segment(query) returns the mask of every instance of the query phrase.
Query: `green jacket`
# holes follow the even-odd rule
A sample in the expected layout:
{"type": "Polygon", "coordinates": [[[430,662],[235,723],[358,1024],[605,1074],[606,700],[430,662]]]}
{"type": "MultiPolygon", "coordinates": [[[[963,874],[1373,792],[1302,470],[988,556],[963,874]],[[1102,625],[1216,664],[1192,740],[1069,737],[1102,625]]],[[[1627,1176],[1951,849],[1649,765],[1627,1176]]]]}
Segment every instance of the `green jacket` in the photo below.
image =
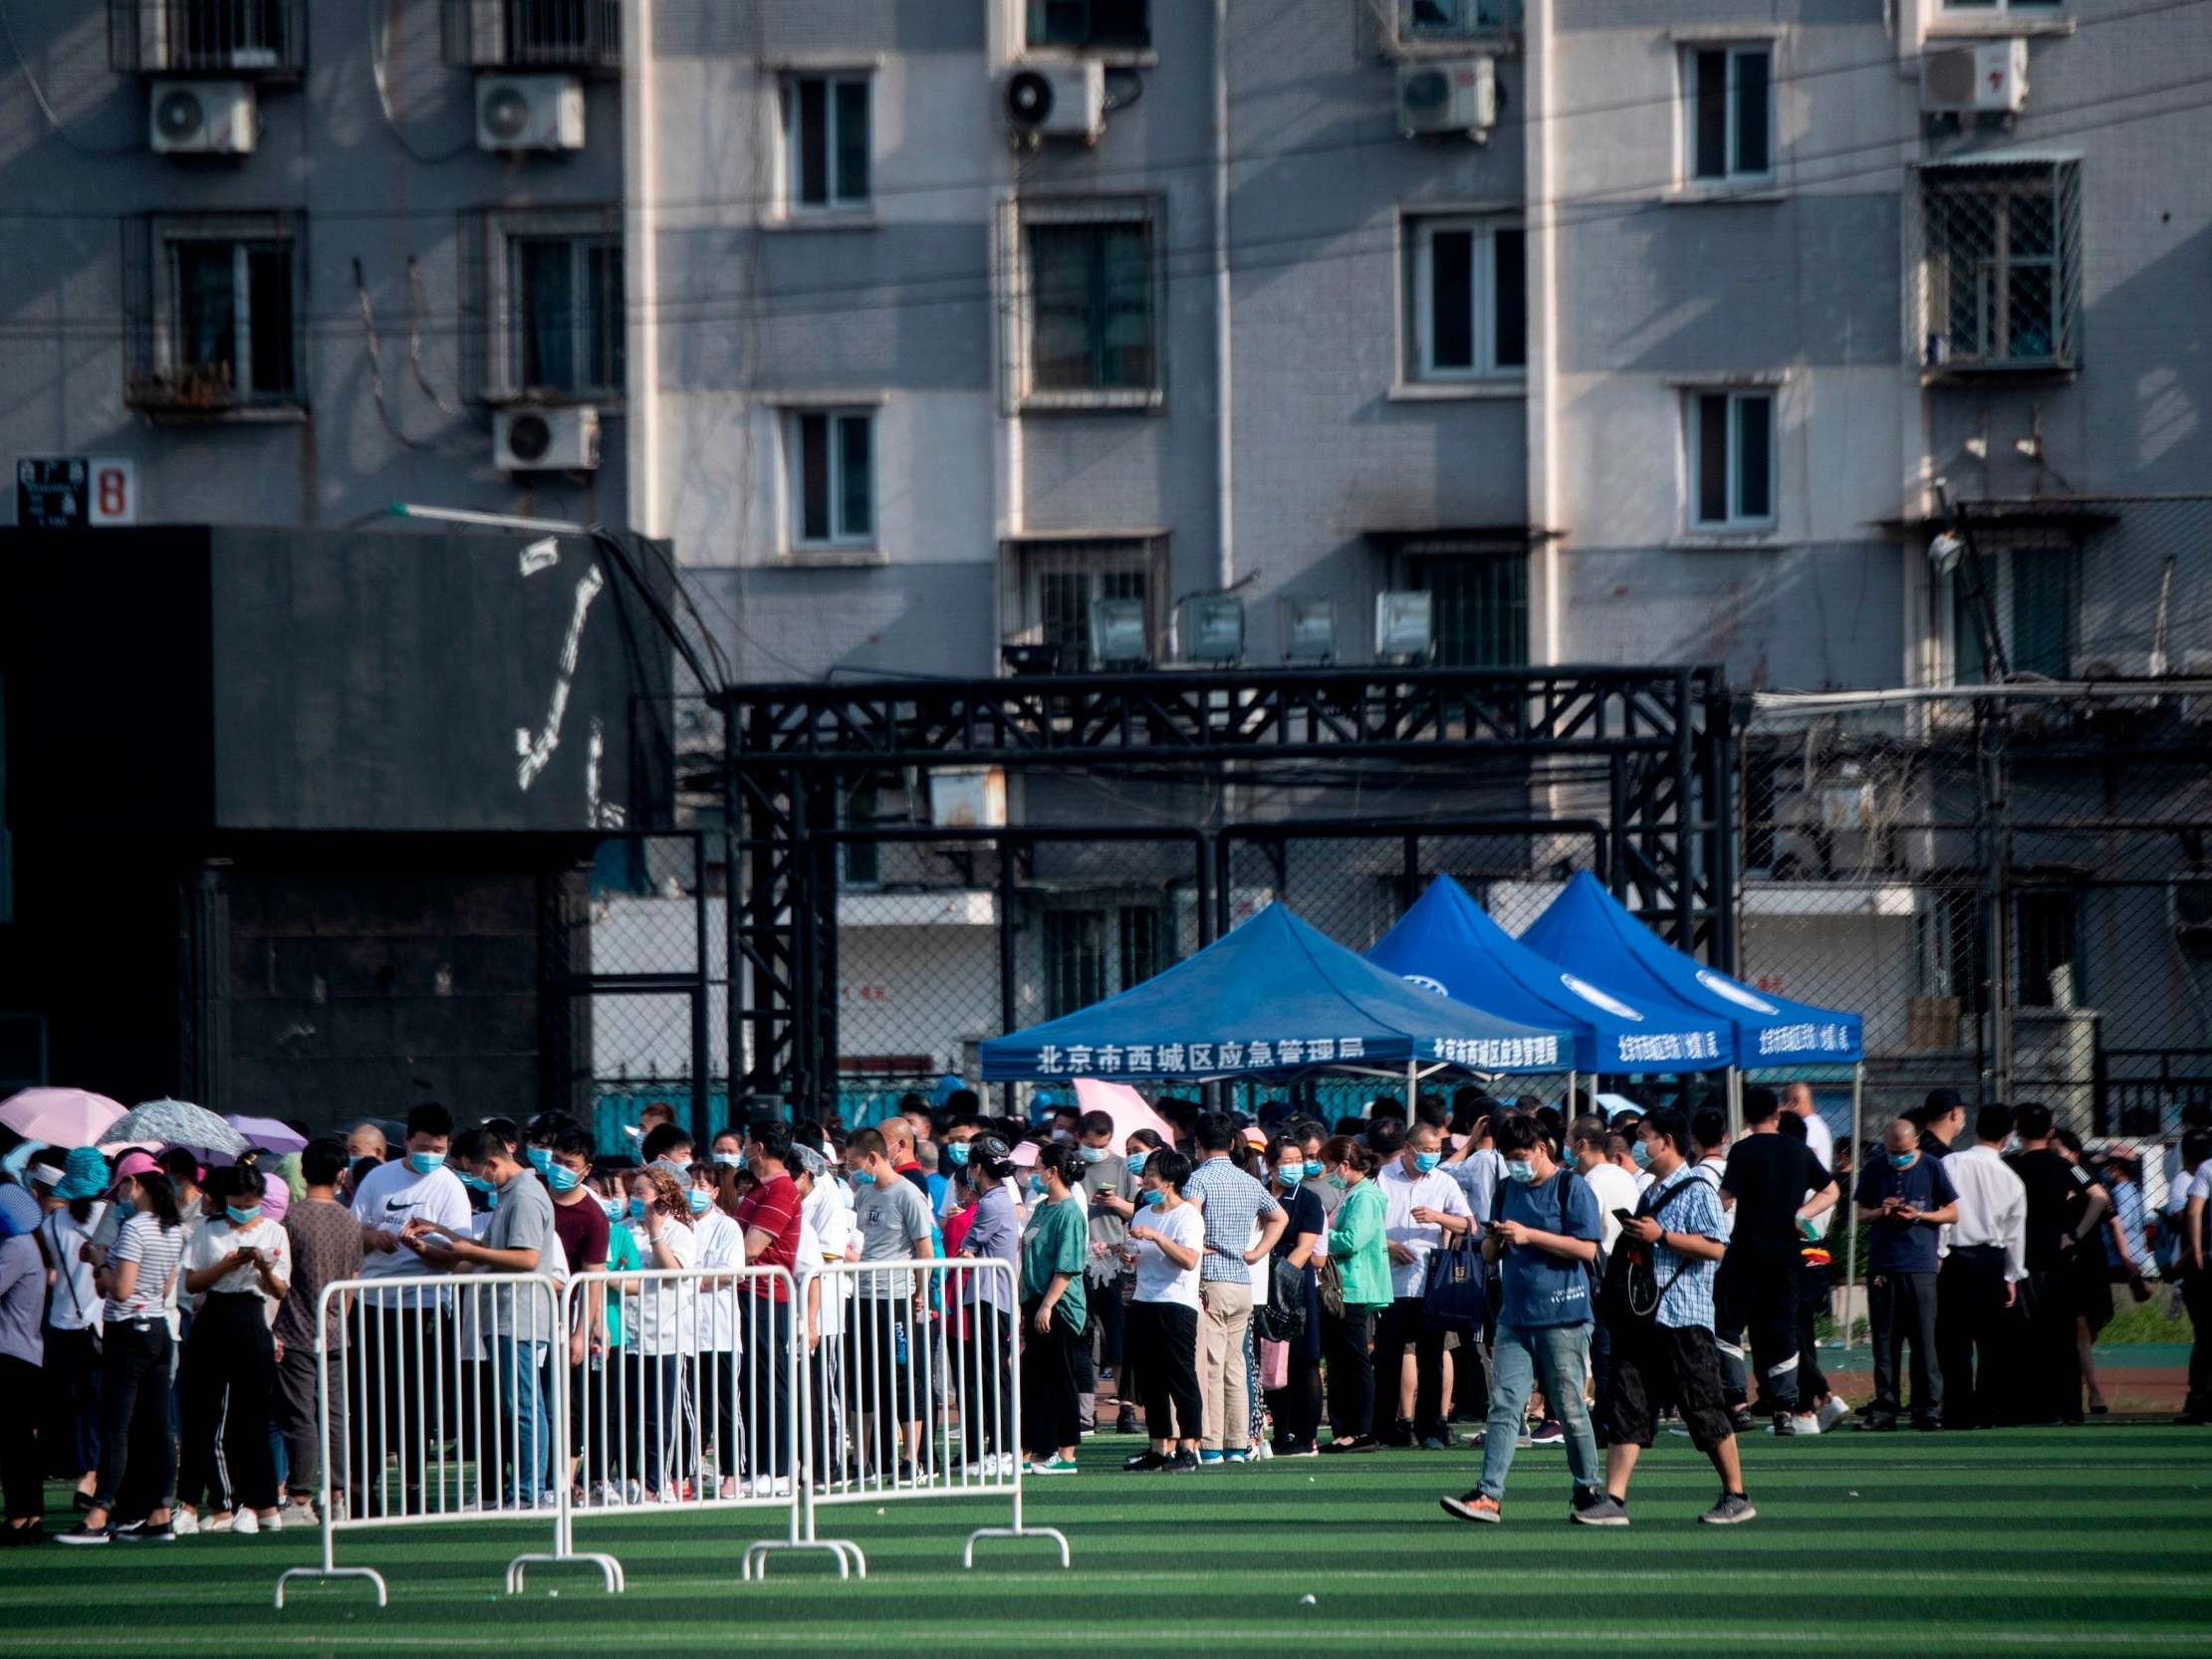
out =
{"type": "Polygon", "coordinates": [[[1384,1234],[1385,1200],[1371,1177],[1349,1190],[1327,1238],[1329,1256],[1338,1263],[1346,1306],[1385,1306],[1394,1299],[1384,1234]]]}

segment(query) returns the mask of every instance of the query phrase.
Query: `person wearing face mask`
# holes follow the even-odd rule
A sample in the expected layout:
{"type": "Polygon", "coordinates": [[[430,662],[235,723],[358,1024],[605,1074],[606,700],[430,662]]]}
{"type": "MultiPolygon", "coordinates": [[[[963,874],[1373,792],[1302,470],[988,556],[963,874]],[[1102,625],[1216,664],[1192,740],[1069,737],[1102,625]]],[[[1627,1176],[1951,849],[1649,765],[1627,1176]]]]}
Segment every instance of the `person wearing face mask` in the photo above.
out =
{"type": "Polygon", "coordinates": [[[1957,1194],[1942,1162],[1921,1153],[1917,1126],[1906,1116],[1893,1119],[1885,1134],[1885,1155],[1868,1163],[1857,1179],[1855,1197],[1858,1219],[1869,1228],[1867,1266],[1875,1398],[1858,1414],[1857,1428],[1876,1432],[1895,1429],[1901,1405],[1899,1366],[1903,1348],[1910,1343],[1911,1410],[1914,1428],[1933,1431],[1942,1427],[1944,1379],[1936,1347],[1939,1229],[1958,1218],[1957,1194]]]}
{"type": "Polygon", "coordinates": [[[1083,1203],[1075,1196],[1086,1166],[1074,1146],[1055,1144],[1042,1148],[1029,1181],[1033,1210],[1021,1244],[1020,1301],[1023,1340],[1021,1359],[1022,1414],[1033,1475],[1076,1474],[1080,1439],[1080,1359],[1086,1323],[1088,1241],[1083,1203]]]}
{"type": "Polygon", "coordinates": [[[1410,1131],[1401,1131],[1393,1121],[1377,1121],[1369,1130],[1369,1148],[1385,1159],[1375,1180],[1385,1204],[1384,1238],[1391,1265],[1392,1301],[1377,1323],[1374,1351],[1376,1398],[1369,1433],[1389,1446],[1419,1445],[1429,1451],[1448,1450],[1450,1432],[1443,1411],[1444,1331],[1428,1322],[1425,1304],[1428,1258],[1446,1239],[1464,1236],[1472,1225],[1471,1211],[1458,1182],[1440,1169],[1442,1140],[1438,1127],[1418,1121],[1410,1131]],[[1414,1375],[1409,1388],[1401,1374],[1406,1349],[1414,1350],[1414,1375]]]}
{"type": "Polygon", "coordinates": [[[349,1496],[356,1518],[385,1513],[388,1457],[399,1456],[402,1514],[423,1514],[423,1454],[429,1434],[410,1431],[399,1445],[392,1443],[402,1422],[416,1430],[442,1422],[441,1385],[419,1376],[419,1356],[452,1352],[446,1298],[411,1285],[434,1272],[404,1235],[407,1222],[419,1218],[466,1235],[471,1211],[467,1190],[445,1163],[454,1125],[450,1111],[438,1102],[424,1102],[408,1111],[403,1156],[366,1174],[355,1189],[352,1211],[362,1230],[362,1279],[379,1283],[354,1303],[348,1341],[354,1364],[361,1366],[348,1467],[368,1473],[350,1485],[349,1496]]]}
{"type": "MultiPolygon", "coordinates": [[[[721,1473],[719,1496],[738,1497],[737,1467],[739,1458],[739,1361],[743,1343],[735,1278],[704,1280],[697,1293],[697,1335],[695,1352],[685,1356],[684,1392],[713,1438],[717,1466],[721,1473]]],[[[687,1195],[696,1237],[696,1265],[702,1269],[735,1270],[746,1267],[743,1232],[720,1205],[717,1176],[727,1170],[706,1161],[693,1166],[687,1195]]]]}
{"type": "MultiPolygon", "coordinates": [[[[1117,1379],[1124,1345],[1124,1303],[1119,1292],[1123,1269],[1119,1253],[1127,1222],[1119,1210],[1100,1202],[1107,1193],[1127,1204],[1134,1199],[1138,1186],[1124,1158],[1113,1151],[1114,1122],[1106,1112],[1087,1112],[1079,1123],[1078,1154],[1084,1164],[1080,1183],[1087,1201],[1089,1258],[1086,1273],[1086,1305],[1089,1322],[1081,1355],[1084,1428],[1094,1428],[1104,1382],[1117,1379]]],[[[1125,1413],[1127,1397],[1115,1386],[1125,1413]]]]}
{"type": "Polygon", "coordinates": [[[1144,1150],[1136,1220],[1130,1224],[1120,1249],[1132,1287],[1126,1350],[1133,1362],[1130,1374],[1141,1382],[1150,1449],[1127,1460],[1123,1467],[1136,1472],[1188,1472],[1197,1470],[1203,1426],[1197,1367],[1200,1291],[1199,1271],[1204,1239],[1203,1219],[1182,1194],[1192,1166],[1183,1154],[1155,1146],[1144,1150]]]}
{"type": "MultiPolygon", "coordinates": [[[[911,1425],[919,1421],[924,1403],[913,1376],[912,1345],[918,1340],[926,1310],[926,1289],[912,1270],[886,1270],[858,1276],[855,1343],[849,1347],[849,1367],[860,1386],[873,1438],[862,1433],[862,1480],[911,1480],[912,1468],[904,1453],[911,1425]]],[[[899,1175],[883,1132],[864,1128],[851,1136],[844,1156],[854,1187],[862,1262],[894,1262],[931,1256],[932,1225],[924,1190],[899,1175]]]]}
{"type": "Polygon", "coordinates": [[[1274,1421],[1272,1456],[1301,1457],[1317,1455],[1322,1405],[1321,1363],[1321,1309],[1318,1293],[1318,1271],[1326,1223],[1321,1199],[1306,1185],[1306,1161],[1299,1141],[1280,1135],[1269,1143],[1266,1159],[1277,1198],[1288,1208],[1291,1220],[1275,1244],[1265,1271],[1272,1273],[1275,1262],[1286,1262],[1297,1271],[1303,1318],[1298,1334],[1287,1341],[1285,1385],[1267,1392],[1267,1404],[1274,1421]]]}
{"type": "Polygon", "coordinates": [[[176,1533],[281,1531],[276,1480],[268,1433],[276,1361],[269,1320],[287,1293],[292,1271],[290,1242],[283,1228],[262,1214],[263,1180],[252,1164],[213,1169],[202,1190],[211,1216],[188,1243],[182,1263],[185,1293],[203,1299],[184,1346],[177,1378],[181,1455],[173,1525],[176,1533]],[[204,1527],[198,1521],[202,1496],[210,1499],[204,1527]]]}
{"type": "MultiPolygon", "coordinates": [[[[669,1280],[639,1280],[634,1298],[628,1298],[625,1398],[635,1403],[621,1460],[631,1466],[642,1461],[641,1487],[648,1502],[678,1503],[689,1445],[685,1429],[687,1402],[682,1386],[681,1358],[697,1340],[695,1294],[689,1282],[669,1280]]],[[[689,1269],[697,1260],[697,1239],[687,1187],[657,1165],[648,1164],[630,1173],[627,1183],[627,1223],[638,1239],[644,1270],[689,1269]]],[[[632,1466],[631,1480],[641,1478],[632,1466]]]]}
{"type": "Polygon", "coordinates": [[[981,1122],[970,1115],[950,1122],[939,1142],[940,1169],[948,1185],[938,1203],[937,1212],[940,1223],[964,1207],[974,1194],[972,1183],[966,1183],[965,1172],[970,1160],[973,1142],[984,1131],[981,1122]]]}
{"type": "Polygon", "coordinates": [[[1374,1452],[1382,1444],[1370,1432],[1376,1385],[1370,1350],[1376,1315],[1393,1298],[1384,1231],[1386,1203],[1372,1178],[1381,1161],[1374,1152],[1347,1135],[1337,1135],[1322,1144],[1323,1179],[1344,1197],[1326,1239],[1331,1285],[1323,1289],[1323,1343],[1332,1440],[1322,1450],[1331,1454],[1374,1452]],[[1333,1311],[1331,1290],[1338,1304],[1333,1311]]]}
{"type": "Polygon", "coordinates": [[[994,1135],[978,1134],[956,1143],[965,1150],[964,1179],[975,1195],[960,1237],[958,1255],[965,1259],[1000,1262],[1014,1271],[1015,1284],[995,1273],[966,1274],[959,1277],[960,1319],[949,1343],[949,1364],[968,1394],[960,1414],[969,1473],[986,1479],[1008,1474],[1020,1449],[1013,1444],[1012,1419],[1015,1381],[1008,1364],[1019,1280],[1021,1234],[1009,1185],[1017,1173],[1006,1144],[994,1135]]]}
{"type": "MultiPolygon", "coordinates": [[[[337,1352],[343,1337],[343,1309],[335,1300],[323,1330],[316,1329],[326,1286],[358,1277],[362,1263],[361,1230],[336,1196],[336,1185],[346,1165],[346,1146],[334,1138],[312,1140],[299,1156],[306,1189],[303,1197],[289,1207],[283,1223],[291,1259],[288,1296],[279,1304],[272,1333],[278,1346],[275,1415],[286,1448],[288,1504],[282,1515],[290,1525],[315,1525],[323,1449],[321,1346],[337,1352]]],[[[348,1437],[343,1389],[330,1400],[330,1444],[343,1448],[348,1437]]],[[[341,1457],[330,1471],[333,1506],[345,1504],[346,1474],[341,1457]]]]}

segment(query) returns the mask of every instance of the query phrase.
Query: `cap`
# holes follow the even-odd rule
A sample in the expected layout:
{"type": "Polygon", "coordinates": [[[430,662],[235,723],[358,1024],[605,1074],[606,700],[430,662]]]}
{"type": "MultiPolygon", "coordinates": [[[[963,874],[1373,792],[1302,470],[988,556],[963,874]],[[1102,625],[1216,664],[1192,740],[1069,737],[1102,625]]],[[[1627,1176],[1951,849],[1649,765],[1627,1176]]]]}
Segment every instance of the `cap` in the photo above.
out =
{"type": "MultiPolygon", "coordinates": [[[[61,1179],[55,1189],[55,1197],[67,1201],[96,1198],[108,1189],[110,1177],[107,1159],[93,1146],[71,1148],[67,1154],[61,1179]]],[[[143,1167],[153,1168],[151,1159],[142,1153],[131,1153],[127,1157],[141,1160],[143,1167]]]]}
{"type": "Polygon", "coordinates": [[[263,1173],[264,1191],[262,1205],[263,1218],[273,1222],[282,1222],[288,1213],[291,1197],[289,1186],[281,1174],[272,1171],[263,1173]]]}
{"type": "Polygon", "coordinates": [[[1257,1127],[1247,1127],[1242,1130],[1242,1137],[1250,1145],[1264,1150],[1267,1144],[1268,1138],[1265,1132],[1257,1127]]]}
{"type": "Polygon", "coordinates": [[[151,1154],[137,1150],[126,1152],[116,1164],[108,1190],[113,1194],[124,1180],[143,1174],[160,1173],[160,1167],[151,1154]]]}

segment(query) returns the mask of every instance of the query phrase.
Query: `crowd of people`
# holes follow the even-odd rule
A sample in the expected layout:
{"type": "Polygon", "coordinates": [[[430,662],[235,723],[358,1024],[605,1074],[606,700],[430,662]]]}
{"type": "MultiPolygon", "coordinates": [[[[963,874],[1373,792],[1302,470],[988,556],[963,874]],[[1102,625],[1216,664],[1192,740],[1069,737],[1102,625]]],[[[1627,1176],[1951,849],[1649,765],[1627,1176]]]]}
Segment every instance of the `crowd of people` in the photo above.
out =
{"type": "Polygon", "coordinates": [[[1720,1111],[1499,1100],[1473,1087],[1324,1122],[1281,1100],[1246,1118],[1162,1098],[1163,1133],[1063,1105],[1030,1121],[990,1116],[973,1090],[949,1086],[863,1129],[764,1114],[697,1142],[658,1104],[612,1149],[566,1114],[459,1126],[443,1105],[416,1106],[394,1144],[375,1123],[210,1169],[191,1152],[17,1146],[0,1159],[0,1369],[15,1409],[0,1419],[8,1545],[43,1540],[46,1479],[72,1484],[75,1545],[314,1525],[326,1501],[353,1516],[444,1512],[424,1491],[431,1440],[500,1468],[480,1503],[533,1510],[570,1482],[578,1503],[790,1494],[793,1480],[929,1483],[949,1443],[964,1475],[1073,1476],[1087,1434],[1142,1435],[1123,1467],[1167,1475],[1271,1459],[1480,1446],[1480,1482],[1442,1507],[1465,1522],[1498,1524],[1518,1449],[1563,1446],[1573,1522],[1624,1527],[1637,1455],[1671,1430],[1711,1461],[1721,1489],[1701,1522],[1750,1521],[1740,1436],[2064,1423],[2106,1411],[2091,1348],[2120,1289],[2144,1301],[2153,1279],[2177,1280],[2197,1329],[2183,1420],[2206,1422],[2212,1126],[2192,1107],[2151,1213],[2131,1147],[2092,1156],[2039,1104],[1979,1108],[1942,1089],[1853,1157],[1801,1084],[1744,1090],[1739,1133],[1720,1111]],[[1861,1225],[1873,1396],[1853,1412],[1823,1376],[1815,1327],[1830,1308],[1839,1225],[1861,1225]],[[588,1418],[596,1398],[641,1416],[642,1465],[613,1460],[588,1418]],[[450,1351],[496,1435],[471,1437],[434,1378],[450,1351]],[[452,1275],[491,1275],[472,1327],[455,1330],[452,1275]],[[529,1286],[584,1275],[608,1294],[532,1302],[529,1286]],[[791,1397],[796,1344],[836,1383],[791,1397]],[[571,1467],[553,1467],[550,1411],[567,1397],[571,1467]],[[332,1352],[355,1358],[342,1400],[326,1389],[332,1352]]]}

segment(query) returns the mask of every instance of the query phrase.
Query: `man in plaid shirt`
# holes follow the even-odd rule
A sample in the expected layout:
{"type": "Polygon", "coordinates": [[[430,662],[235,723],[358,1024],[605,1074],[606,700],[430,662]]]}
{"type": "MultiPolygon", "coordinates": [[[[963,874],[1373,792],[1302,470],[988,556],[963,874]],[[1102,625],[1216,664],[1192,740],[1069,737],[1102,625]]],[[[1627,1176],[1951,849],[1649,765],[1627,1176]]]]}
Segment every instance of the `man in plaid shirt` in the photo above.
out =
{"type": "Polygon", "coordinates": [[[1714,1327],[1713,1285],[1728,1233],[1714,1185],[1698,1177],[1688,1160],[1689,1131],[1681,1112],[1663,1108],[1648,1113],[1639,1129],[1653,1180],[1631,1219],[1623,1223],[1617,1249],[1638,1242],[1652,1254],[1652,1273],[1661,1293],[1653,1316],[1624,1318],[1610,1327],[1613,1355],[1603,1416],[1610,1433],[1606,1464],[1607,1525],[1626,1525],[1626,1489],[1640,1450],[1652,1443],[1656,1402],[1673,1400],[1694,1445],[1711,1459],[1723,1482],[1721,1497],[1699,1520],[1710,1525],[1732,1525],[1752,1519],[1756,1513],[1743,1489],[1739,1452],[1724,1398],[1714,1327]]]}
{"type": "Polygon", "coordinates": [[[1248,1460],[1250,1406],[1243,1348],[1252,1310],[1251,1263],[1265,1260],[1288,1223],[1288,1214],[1256,1180],[1237,1169],[1227,1156],[1238,1131],[1227,1116],[1211,1113],[1199,1116],[1194,1131],[1200,1162],[1183,1187],[1186,1198],[1201,1204],[1204,1233],[1200,1270],[1199,1377],[1203,1428],[1201,1468],[1248,1460]]]}

